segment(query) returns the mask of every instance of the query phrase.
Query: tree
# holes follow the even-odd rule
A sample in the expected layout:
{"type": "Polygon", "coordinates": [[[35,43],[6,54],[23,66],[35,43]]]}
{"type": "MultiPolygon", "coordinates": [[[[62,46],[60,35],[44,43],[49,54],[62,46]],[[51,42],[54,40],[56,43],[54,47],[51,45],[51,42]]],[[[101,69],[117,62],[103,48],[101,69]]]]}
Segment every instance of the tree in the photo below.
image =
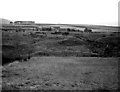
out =
{"type": "Polygon", "coordinates": [[[84,32],[92,32],[92,30],[88,28],[85,28],[84,32]]]}

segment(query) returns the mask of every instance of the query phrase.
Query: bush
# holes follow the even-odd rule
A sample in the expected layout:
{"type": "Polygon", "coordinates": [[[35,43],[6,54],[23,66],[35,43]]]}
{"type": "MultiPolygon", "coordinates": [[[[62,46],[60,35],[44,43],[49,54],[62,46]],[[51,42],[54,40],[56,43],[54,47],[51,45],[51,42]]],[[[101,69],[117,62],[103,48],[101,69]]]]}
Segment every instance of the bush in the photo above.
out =
{"type": "Polygon", "coordinates": [[[13,34],[11,35],[11,34],[6,34],[6,35],[3,35],[3,39],[2,39],[5,42],[2,44],[2,51],[3,53],[2,53],[2,61],[3,63],[2,64],[5,64],[14,61],[14,60],[20,60],[21,61],[21,60],[24,60],[30,58],[31,53],[33,53],[34,52],[34,46],[31,44],[33,41],[32,38],[30,38],[28,35],[27,37],[24,37],[22,35],[19,35],[19,34],[13,34]],[[6,38],[11,38],[11,40],[8,40],[6,38]],[[8,35],[8,36],[5,36],[8,35]]]}

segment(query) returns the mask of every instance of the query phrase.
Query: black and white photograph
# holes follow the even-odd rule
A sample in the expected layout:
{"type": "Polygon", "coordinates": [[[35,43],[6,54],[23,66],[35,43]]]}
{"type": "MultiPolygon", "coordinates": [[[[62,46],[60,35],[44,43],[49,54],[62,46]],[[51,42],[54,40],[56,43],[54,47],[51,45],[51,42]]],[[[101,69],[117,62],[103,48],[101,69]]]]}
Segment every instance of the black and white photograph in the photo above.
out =
{"type": "Polygon", "coordinates": [[[46,92],[44,91],[53,92],[57,91],[64,92],[103,92],[120,92],[120,74],[119,70],[120,64],[119,65],[120,49],[120,4],[119,0],[0,0],[0,91],[3,92],[46,92]]]}

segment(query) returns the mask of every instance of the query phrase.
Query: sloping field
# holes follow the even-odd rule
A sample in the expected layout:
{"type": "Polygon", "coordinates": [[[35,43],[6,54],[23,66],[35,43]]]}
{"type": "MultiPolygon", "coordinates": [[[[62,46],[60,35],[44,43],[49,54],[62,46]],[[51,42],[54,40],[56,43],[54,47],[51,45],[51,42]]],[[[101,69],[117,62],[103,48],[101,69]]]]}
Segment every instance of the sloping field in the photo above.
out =
{"type": "Polygon", "coordinates": [[[120,45],[117,43],[120,43],[120,37],[119,36],[117,37],[106,37],[97,39],[96,41],[106,43],[111,44],[115,44],[120,45]]]}
{"type": "Polygon", "coordinates": [[[118,87],[118,59],[116,58],[110,58],[90,57],[33,57],[27,62],[20,62],[7,65],[3,66],[3,73],[2,77],[3,79],[3,84],[2,86],[4,90],[29,90],[41,90],[43,89],[48,90],[52,89],[59,90],[103,90],[116,90],[118,87]]]}

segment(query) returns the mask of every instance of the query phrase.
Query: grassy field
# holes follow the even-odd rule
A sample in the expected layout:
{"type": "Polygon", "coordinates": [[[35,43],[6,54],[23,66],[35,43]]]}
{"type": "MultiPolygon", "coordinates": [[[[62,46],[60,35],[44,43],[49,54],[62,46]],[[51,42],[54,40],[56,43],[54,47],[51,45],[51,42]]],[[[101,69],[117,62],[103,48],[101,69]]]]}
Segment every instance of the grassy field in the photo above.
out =
{"type": "Polygon", "coordinates": [[[111,58],[91,57],[47,57],[33,57],[27,62],[20,62],[7,65],[6,64],[3,68],[3,75],[2,73],[3,81],[3,89],[6,90],[43,90],[41,89],[48,90],[54,90],[52,89],[59,90],[116,90],[118,87],[118,58],[111,58]]]}
{"type": "Polygon", "coordinates": [[[34,33],[28,34],[22,34],[21,32],[15,33],[17,32],[11,33],[7,32],[3,32],[2,35],[2,44],[3,60],[3,64],[10,61],[11,62],[15,60],[18,60],[28,58],[28,56],[33,56],[35,52],[35,55],[44,56],[89,56],[103,56],[101,57],[108,56],[106,57],[116,56],[116,57],[120,55],[119,48],[120,50],[119,40],[118,40],[120,37],[116,35],[118,33],[111,33],[112,35],[105,33],[71,33],[68,35],[60,35],[62,34],[54,35],[49,33],[48,35],[46,32],[46,36],[40,36],[34,33]],[[77,38],[76,36],[77,34],[77,38]],[[108,46],[110,47],[107,47],[108,46]]]}
{"type": "Polygon", "coordinates": [[[47,30],[43,31],[38,30],[38,31],[33,30],[33,31],[28,29],[26,32],[20,32],[24,30],[24,25],[20,27],[19,25],[16,26],[12,25],[9,33],[9,26],[6,30],[6,26],[2,32],[2,76],[2,87],[3,91],[6,90],[47,90],[51,89],[51,90],[55,89],[56,90],[102,90],[115,90],[119,88],[118,83],[119,82],[118,77],[118,59],[120,55],[120,48],[119,41],[120,37],[118,32],[77,32],[79,31],[75,32],[74,31],[65,33],[59,32],[54,32],[53,30],[48,32],[47,30]],[[13,26],[14,27],[16,28],[12,31],[13,26]]]}

